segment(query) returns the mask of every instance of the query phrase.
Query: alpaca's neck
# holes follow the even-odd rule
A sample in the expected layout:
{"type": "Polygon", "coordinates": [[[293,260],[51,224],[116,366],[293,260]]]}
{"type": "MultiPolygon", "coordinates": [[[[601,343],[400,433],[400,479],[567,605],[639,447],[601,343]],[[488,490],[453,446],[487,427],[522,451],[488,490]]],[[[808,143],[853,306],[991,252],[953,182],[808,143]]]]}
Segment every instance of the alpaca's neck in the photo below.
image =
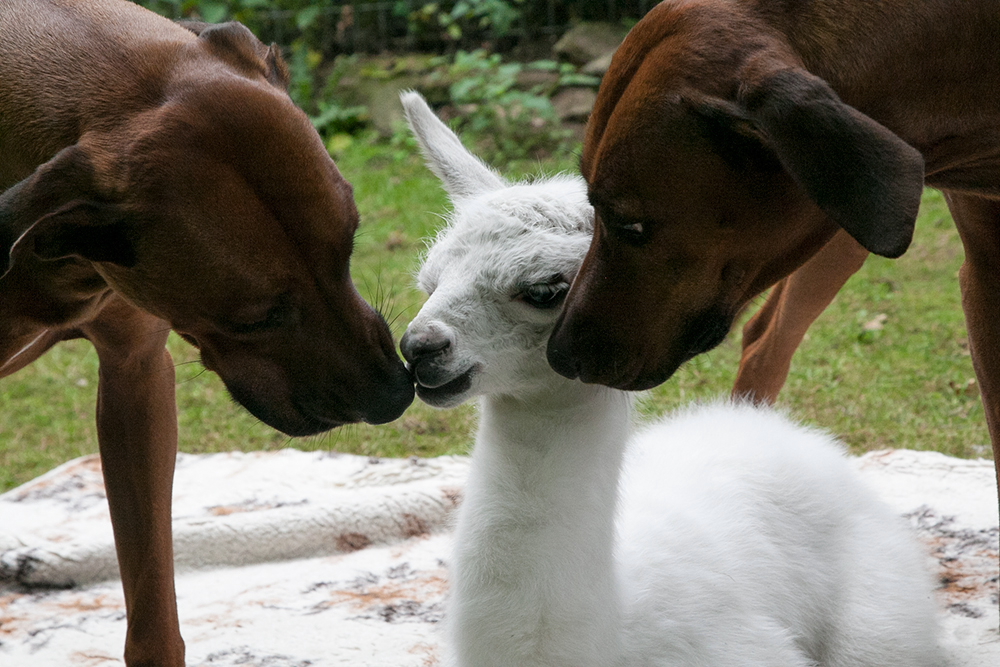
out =
{"type": "Polygon", "coordinates": [[[602,665],[614,665],[619,656],[620,614],[613,571],[614,525],[619,470],[630,423],[630,400],[621,392],[569,382],[560,397],[539,396],[525,402],[505,397],[484,398],[470,477],[459,521],[450,612],[453,644],[460,666],[602,665]]]}

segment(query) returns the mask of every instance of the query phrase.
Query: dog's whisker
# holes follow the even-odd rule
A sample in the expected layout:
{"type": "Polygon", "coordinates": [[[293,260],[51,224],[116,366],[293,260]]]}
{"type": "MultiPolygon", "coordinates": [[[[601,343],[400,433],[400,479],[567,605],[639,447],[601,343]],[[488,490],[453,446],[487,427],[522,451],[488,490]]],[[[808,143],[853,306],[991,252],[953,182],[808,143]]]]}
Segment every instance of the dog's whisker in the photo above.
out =
{"type": "Polygon", "coordinates": [[[412,304],[405,306],[401,307],[399,311],[394,314],[388,321],[388,325],[392,328],[403,314],[407,313],[413,310],[416,306],[412,304]]]}
{"type": "Polygon", "coordinates": [[[209,369],[203,368],[200,371],[192,376],[178,381],[178,384],[182,384],[193,381],[197,379],[209,369]]]}

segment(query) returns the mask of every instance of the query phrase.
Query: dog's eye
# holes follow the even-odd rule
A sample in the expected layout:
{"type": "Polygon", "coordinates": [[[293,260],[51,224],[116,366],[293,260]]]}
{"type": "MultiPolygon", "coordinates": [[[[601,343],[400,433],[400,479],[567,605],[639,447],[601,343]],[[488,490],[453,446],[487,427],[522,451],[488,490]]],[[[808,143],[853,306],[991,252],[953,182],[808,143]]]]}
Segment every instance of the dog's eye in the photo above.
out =
{"type": "Polygon", "coordinates": [[[635,219],[612,215],[607,217],[602,217],[606,227],[610,233],[620,240],[631,245],[638,246],[645,244],[648,239],[649,227],[646,222],[635,219]]]}
{"type": "Polygon", "coordinates": [[[284,309],[273,308],[268,313],[265,318],[252,323],[232,323],[231,328],[234,333],[241,335],[250,334],[277,328],[283,325],[285,321],[285,313],[284,309]]]}
{"type": "Polygon", "coordinates": [[[283,296],[261,318],[253,321],[233,321],[229,323],[228,328],[234,335],[248,335],[277,329],[291,322],[294,318],[295,311],[287,297],[283,296]]]}
{"type": "Polygon", "coordinates": [[[532,284],[523,289],[517,298],[527,304],[538,309],[551,309],[559,307],[564,300],[570,286],[562,277],[556,277],[552,281],[532,284]]]}

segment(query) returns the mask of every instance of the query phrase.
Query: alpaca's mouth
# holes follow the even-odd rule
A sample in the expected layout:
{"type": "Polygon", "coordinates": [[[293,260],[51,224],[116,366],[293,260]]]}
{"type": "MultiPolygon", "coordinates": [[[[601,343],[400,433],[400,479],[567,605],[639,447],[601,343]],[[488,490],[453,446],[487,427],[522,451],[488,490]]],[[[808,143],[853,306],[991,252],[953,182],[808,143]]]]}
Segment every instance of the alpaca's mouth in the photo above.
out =
{"type": "Polygon", "coordinates": [[[457,404],[454,399],[467,393],[472,386],[472,378],[477,370],[475,365],[446,383],[432,388],[421,384],[416,379],[416,393],[421,400],[430,405],[437,407],[451,407],[457,404]]]}

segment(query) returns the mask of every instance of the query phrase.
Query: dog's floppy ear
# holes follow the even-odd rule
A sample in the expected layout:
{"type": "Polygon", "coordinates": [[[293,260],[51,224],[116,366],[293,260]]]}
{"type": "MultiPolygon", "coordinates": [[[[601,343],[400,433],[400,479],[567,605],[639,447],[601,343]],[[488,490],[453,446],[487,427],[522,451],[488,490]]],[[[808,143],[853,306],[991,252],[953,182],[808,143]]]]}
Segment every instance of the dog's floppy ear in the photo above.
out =
{"type": "Polygon", "coordinates": [[[504,188],[507,184],[503,178],[465,148],[458,136],[453,132],[436,116],[422,96],[413,90],[401,94],[401,100],[409,126],[417,139],[428,166],[440,179],[451,198],[466,197],[504,188]]]}
{"type": "Polygon", "coordinates": [[[84,149],[73,146],[60,151],[53,159],[39,167],[33,174],[0,195],[0,277],[4,276],[23,253],[30,252],[44,259],[55,259],[74,256],[97,262],[109,262],[126,266],[135,266],[136,255],[127,218],[116,205],[107,201],[97,193],[93,166],[84,149]]]}
{"type": "Polygon", "coordinates": [[[887,257],[899,257],[910,245],[923,187],[924,163],[920,153],[886,128],[843,102],[825,82],[801,69],[790,68],[771,72],[752,84],[744,83],[738,98],[748,118],[760,129],[785,169],[819,207],[869,251],[887,257]]]}
{"type": "Polygon", "coordinates": [[[133,236],[133,227],[116,206],[83,200],[75,200],[41,218],[16,242],[11,254],[21,252],[20,245],[46,260],[77,257],[96,262],[108,262],[128,268],[135,266],[137,259],[133,236]]]}
{"type": "Polygon", "coordinates": [[[266,46],[245,26],[237,21],[218,24],[195,23],[186,27],[196,33],[203,40],[213,54],[246,74],[262,74],[266,80],[279,89],[287,91],[289,84],[289,70],[277,45],[266,46]]]}
{"type": "Polygon", "coordinates": [[[712,144],[718,154],[733,168],[740,171],[750,169],[780,170],[781,166],[776,155],[768,146],[767,138],[739,106],[718,98],[704,99],[682,97],[680,101],[688,108],[701,123],[702,131],[712,144]]]}

